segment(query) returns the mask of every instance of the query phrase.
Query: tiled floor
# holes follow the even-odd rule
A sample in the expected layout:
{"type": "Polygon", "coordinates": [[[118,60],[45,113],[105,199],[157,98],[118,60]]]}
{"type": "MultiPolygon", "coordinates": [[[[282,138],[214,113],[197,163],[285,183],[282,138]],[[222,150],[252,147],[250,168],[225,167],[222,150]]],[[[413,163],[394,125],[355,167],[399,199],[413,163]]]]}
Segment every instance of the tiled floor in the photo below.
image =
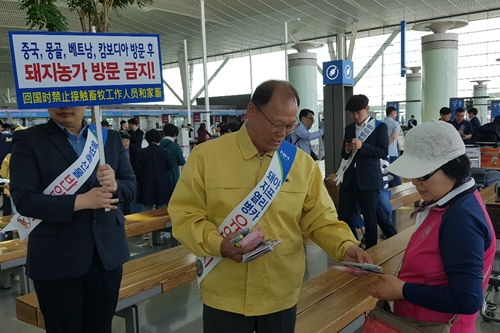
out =
{"type": "MultiPolygon", "coordinates": [[[[141,333],[193,333],[202,332],[202,303],[196,281],[184,286],[154,297],[139,304],[139,317],[141,333]]],[[[19,284],[16,278],[11,289],[7,290],[0,290],[0,333],[37,333],[45,331],[16,320],[15,312],[15,299],[19,294],[19,284]]],[[[311,242],[306,242],[306,255],[307,265],[304,280],[317,276],[332,266],[332,262],[323,250],[311,242]]],[[[156,251],[162,250],[171,246],[169,237],[164,238],[162,245],[151,246],[139,237],[134,237],[129,242],[131,253],[134,258],[146,255],[156,251]]],[[[400,208],[397,213],[400,231],[412,226],[412,224],[408,217],[413,208],[409,206],[400,208]]],[[[500,324],[484,322],[478,315],[476,325],[478,333],[487,333],[500,332],[500,324]]],[[[113,333],[125,333],[124,319],[115,317],[113,324],[113,333]]],[[[500,304],[500,292],[494,295],[493,301],[500,304]]],[[[500,319],[500,310],[496,316],[500,319]]]]}

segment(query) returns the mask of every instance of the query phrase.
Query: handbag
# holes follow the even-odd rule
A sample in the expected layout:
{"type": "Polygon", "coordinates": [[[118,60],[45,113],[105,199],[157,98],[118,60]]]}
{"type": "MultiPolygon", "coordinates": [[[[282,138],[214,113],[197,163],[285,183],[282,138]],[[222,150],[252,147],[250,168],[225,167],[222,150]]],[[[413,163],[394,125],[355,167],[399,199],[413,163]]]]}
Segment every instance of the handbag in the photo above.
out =
{"type": "Polygon", "coordinates": [[[401,129],[397,138],[396,137],[397,142],[397,146],[399,151],[404,151],[404,144],[405,138],[403,133],[401,129]]]}
{"type": "Polygon", "coordinates": [[[362,333],[444,333],[449,333],[454,322],[458,319],[458,315],[453,316],[449,323],[442,323],[428,322],[415,319],[398,315],[392,312],[388,301],[378,301],[376,306],[368,315],[362,329],[362,333]]]}

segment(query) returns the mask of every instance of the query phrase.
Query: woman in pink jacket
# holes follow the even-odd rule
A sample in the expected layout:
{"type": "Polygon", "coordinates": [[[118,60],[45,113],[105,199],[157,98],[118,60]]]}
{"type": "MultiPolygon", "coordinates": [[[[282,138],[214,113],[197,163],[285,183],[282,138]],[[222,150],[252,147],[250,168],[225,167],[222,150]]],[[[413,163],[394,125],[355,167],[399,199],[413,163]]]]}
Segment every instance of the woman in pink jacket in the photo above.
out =
{"type": "Polygon", "coordinates": [[[394,310],[396,314],[425,321],[445,323],[454,322],[450,332],[475,333],[475,319],[480,308],[491,271],[496,248],[495,234],[490,219],[475,185],[474,179],[470,177],[470,162],[465,153],[465,147],[459,134],[453,126],[445,122],[431,120],[409,131],[405,139],[405,152],[401,157],[388,167],[386,171],[411,180],[425,202],[409,217],[415,220],[416,231],[412,236],[406,250],[398,278],[382,274],[380,284],[366,288],[367,292],[377,298],[394,302],[394,310]]]}

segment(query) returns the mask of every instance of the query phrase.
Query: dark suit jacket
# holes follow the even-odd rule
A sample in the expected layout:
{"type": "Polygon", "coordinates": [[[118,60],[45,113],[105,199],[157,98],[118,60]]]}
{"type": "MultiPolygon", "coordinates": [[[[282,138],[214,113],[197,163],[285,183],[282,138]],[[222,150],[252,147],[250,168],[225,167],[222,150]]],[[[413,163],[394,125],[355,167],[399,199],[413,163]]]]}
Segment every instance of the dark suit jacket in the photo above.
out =
{"type": "Polygon", "coordinates": [[[129,130],[128,132],[131,137],[131,140],[130,138],[131,145],[133,145],[139,149],[140,151],[142,148],[142,142],[144,137],[144,133],[140,128],[136,128],[138,129],[134,131],[133,130],[129,130]]]}
{"type": "MultiPolygon", "coordinates": [[[[51,120],[46,124],[40,125],[21,131],[15,131],[13,138],[13,150],[10,163],[11,173],[11,193],[19,214],[44,220],[30,233],[28,245],[27,274],[30,278],[42,280],[67,279],[81,277],[88,271],[95,248],[105,269],[109,271],[118,267],[128,260],[129,252],[124,227],[125,218],[119,209],[106,212],[102,209],[73,211],[77,194],[82,194],[99,185],[96,176],[97,166],[90,177],[74,195],[54,196],[42,194],[45,188],[77,159],[77,155],[68,140],[66,135],[56,123],[51,120]]],[[[136,185],[135,178],[119,135],[117,131],[108,131],[108,137],[104,148],[106,161],[115,171],[115,177],[118,184],[118,197],[132,201],[135,197],[136,185]]]]}
{"type": "MultiPolygon", "coordinates": [[[[344,178],[341,187],[348,187],[352,178],[354,171],[354,166],[356,163],[356,174],[358,185],[361,190],[371,190],[380,189],[384,187],[381,170],[380,159],[385,159],[388,155],[388,144],[389,142],[387,124],[381,122],[363,143],[361,148],[356,154],[352,162],[344,174],[344,178]]],[[[356,123],[352,123],[345,127],[344,141],[355,138],[355,133],[356,123]]],[[[342,157],[347,160],[352,152],[347,153],[345,149],[345,142],[342,147],[342,157]]]]}
{"type": "Polygon", "coordinates": [[[174,187],[170,173],[173,167],[172,158],[167,150],[162,148],[155,144],[150,144],[149,146],[139,151],[136,172],[138,184],[138,193],[136,202],[145,205],[151,205],[155,204],[160,205],[168,203],[172,194],[174,187]]]}

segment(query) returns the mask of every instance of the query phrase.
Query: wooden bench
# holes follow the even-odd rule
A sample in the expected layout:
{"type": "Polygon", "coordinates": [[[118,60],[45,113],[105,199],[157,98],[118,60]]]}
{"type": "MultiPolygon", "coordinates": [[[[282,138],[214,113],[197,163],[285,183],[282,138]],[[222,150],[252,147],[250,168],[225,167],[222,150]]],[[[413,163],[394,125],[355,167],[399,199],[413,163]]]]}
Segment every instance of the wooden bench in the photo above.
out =
{"type": "MultiPolygon", "coordinates": [[[[0,287],[5,289],[10,288],[10,274],[3,274],[3,270],[17,268],[20,270],[19,274],[21,278],[21,294],[29,293],[30,286],[24,277],[24,266],[26,262],[27,250],[27,241],[20,241],[20,239],[15,239],[7,241],[0,242],[0,287]]],[[[171,226],[170,217],[166,208],[126,215],[126,220],[124,225],[127,238],[135,237],[147,233],[162,230],[171,226]]],[[[12,216],[5,216],[0,219],[4,223],[12,218],[12,216]]]]}
{"type": "Polygon", "coordinates": [[[496,234],[500,234],[500,202],[496,202],[495,184],[493,184],[483,189],[479,192],[482,198],[495,230],[496,234]]]}
{"type": "MultiPolygon", "coordinates": [[[[196,279],[196,268],[194,262],[195,256],[182,246],[172,248],[155,253],[142,258],[130,261],[124,264],[123,269],[123,276],[120,289],[116,311],[118,316],[125,318],[127,333],[139,333],[138,310],[137,303],[185,284],[196,279]]],[[[45,328],[43,316],[40,310],[36,294],[33,292],[16,298],[16,315],[19,320],[40,328],[45,328]]]]}
{"type": "MultiPolygon", "coordinates": [[[[363,291],[364,286],[378,283],[378,278],[374,273],[368,276],[356,277],[340,271],[330,269],[318,276],[303,283],[297,306],[297,323],[296,332],[300,333],[321,332],[339,332],[351,323],[363,316],[365,312],[374,308],[377,300],[363,291]]],[[[406,247],[413,232],[413,227],[408,229],[367,250],[374,263],[383,267],[383,272],[394,275],[399,267],[406,247]]]]}

